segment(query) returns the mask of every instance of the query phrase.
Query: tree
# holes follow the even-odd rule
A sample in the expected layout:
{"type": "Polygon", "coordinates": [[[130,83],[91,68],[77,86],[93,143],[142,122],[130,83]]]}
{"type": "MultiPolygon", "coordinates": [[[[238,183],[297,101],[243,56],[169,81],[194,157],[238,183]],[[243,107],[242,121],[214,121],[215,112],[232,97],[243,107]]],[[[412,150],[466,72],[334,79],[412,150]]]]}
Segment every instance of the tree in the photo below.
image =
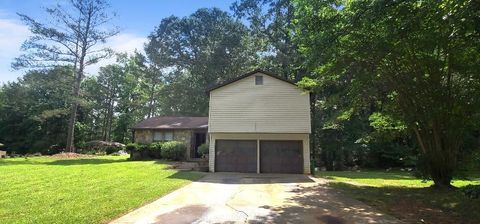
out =
{"type": "Polygon", "coordinates": [[[250,49],[256,57],[256,61],[257,65],[264,68],[281,75],[290,80],[299,81],[305,75],[305,71],[301,66],[303,60],[297,45],[294,41],[294,5],[292,0],[238,0],[232,4],[231,8],[237,18],[248,21],[249,29],[249,41],[251,42],[250,49]]]}
{"type": "Polygon", "coordinates": [[[110,56],[111,50],[104,48],[99,48],[98,45],[106,42],[107,39],[115,35],[119,32],[117,28],[106,30],[104,28],[111,19],[108,13],[106,12],[109,5],[103,0],[70,0],[68,7],[58,4],[53,8],[47,8],[46,11],[52,19],[49,23],[43,23],[23,14],[19,14],[22,20],[29,28],[33,35],[22,45],[22,49],[26,53],[17,58],[12,67],[17,68],[32,67],[37,68],[58,65],[70,65],[72,66],[75,79],[73,83],[72,103],[67,133],[66,150],[74,152],[74,129],[79,105],[80,93],[80,86],[84,76],[85,67],[95,63],[104,58],[110,56]]]}
{"type": "Polygon", "coordinates": [[[417,141],[421,155],[425,158],[426,171],[437,187],[451,187],[450,182],[458,166],[457,162],[466,150],[462,147],[465,133],[473,128],[472,117],[479,117],[480,99],[480,34],[478,28],[478,8],[473,1],[438,1],[432,2],[406,1],[319,1],[297,0],[296,36],[302,52],[308,60],[306,64],[309,70],[315,71],[318,80],[344,80],[349,86],[345,93],[350,102],[359,108],[376,103],[377,108],[383,115],[402,122],[411,130],[417,141]]]}
{"type": "Polygon", "coordinates": [[[158,103],[163,114],[206,115],[208,111],[208,97],[205,93],[208,87],[241,74],[252,68],[251,55],[245,46],[246,27],[240,22],[235,20],[225,12],[214,7],[213,9],[200,9],[188,17],[180,18],[172,16],[164,19],[151,35],[145,49],[149,61],[157,76],[164,84],[161,90],[162,97],[158,103]]]}
{"type": "Polygon", "coordinates": [[[67,124],[67,120],[69,112],[71,85],[70,85],[74,78],[69,67],[57,67],[44,71],[30,71],[23,77],[16,82],[10,82],[1,87],[0,92],[0,111],[0,141],[6,145],[8,150],[18,153],[32,153],[36,152],[47,153],[53,153],[56,151],[48,151],[56,146],[63,146],[67,124]]]}

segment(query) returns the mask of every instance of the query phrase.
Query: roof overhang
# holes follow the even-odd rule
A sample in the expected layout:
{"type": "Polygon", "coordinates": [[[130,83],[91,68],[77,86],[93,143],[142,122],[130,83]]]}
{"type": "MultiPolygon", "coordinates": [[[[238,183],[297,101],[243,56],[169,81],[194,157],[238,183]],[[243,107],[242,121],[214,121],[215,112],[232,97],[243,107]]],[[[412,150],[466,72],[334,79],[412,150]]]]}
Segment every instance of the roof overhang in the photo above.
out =
{"type": "Polygon", "coordinates": [[[286,82],[295,86],[297,86],[294,82],[284,78],[279,75],[269,72],[259,69],[255,69],[257,70],[254,70],[245,74],[239,76],[235,78],[219,84],[213,86],[207,89],[206,93],[208,94],[212,91],[214,90],[230,84],[245,78],[255,74],[260,73],[264,74],[282,81],[286,82]]]}

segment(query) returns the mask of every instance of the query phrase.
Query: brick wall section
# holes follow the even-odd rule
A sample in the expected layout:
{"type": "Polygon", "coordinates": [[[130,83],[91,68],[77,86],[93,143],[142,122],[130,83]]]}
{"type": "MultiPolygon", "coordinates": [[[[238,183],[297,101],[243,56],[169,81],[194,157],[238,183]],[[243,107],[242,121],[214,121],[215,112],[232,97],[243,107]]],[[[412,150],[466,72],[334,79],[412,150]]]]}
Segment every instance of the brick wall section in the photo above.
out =
{"type": "Polygon", "coordinates": [[[187,159],[190,158],[191,147],[192,133],[193,133],[192,130],[174,130],[173,136],[175,141],[183,142],[186,146],[186,157],[187,159]]]}
{"type": "Polygon", "coordinates": [[[152,130],[135,130],[135,142],[138,143],[144,144],[148,144],[153,142],[153,134],[152,130]]]}

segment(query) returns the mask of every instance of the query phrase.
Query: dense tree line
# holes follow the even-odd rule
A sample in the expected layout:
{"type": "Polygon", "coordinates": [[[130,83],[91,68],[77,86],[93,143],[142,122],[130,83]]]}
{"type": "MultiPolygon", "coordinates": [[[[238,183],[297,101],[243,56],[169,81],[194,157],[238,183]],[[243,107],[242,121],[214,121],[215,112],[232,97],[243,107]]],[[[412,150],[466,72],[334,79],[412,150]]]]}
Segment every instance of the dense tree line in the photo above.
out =
{"type": "Polygon", "coordinates": [[[231,5],[231,14],[215,8],[198,10],[189,16],[164,18],[148,37],[144,54],[117,55],[117,63],[102,67],[98,74],[82,80],[78,97],[72,97],[73,67],[58,66],[51,69],[30,71],[18,81],[5,84],[0,91],[0,142],[5,143],[8,150],[24,153],[40,151],[45,152],[65,147],[69,109],[73,103],[78,103],[79,107],[75,129],[75,145],[80,149],[86,141],[95,140],[117,141],[125,143],[131,141],[130,127],[138,121],[152,116],[167,115],[206,116],[208,111],[208,96],[204,93],[209,87],[256,68],[262,68],[281,75],[295,82],[311,94],[312,128],[312,158],[316,164],[332,171],[360,167],[413,167],[427,178],[432,178],[437,185],[448,186],[452,177],[460,171],[478,163],[480,99],[480,20],[480,6],[475,1],[370,1],[240,0],[231,5]]]}

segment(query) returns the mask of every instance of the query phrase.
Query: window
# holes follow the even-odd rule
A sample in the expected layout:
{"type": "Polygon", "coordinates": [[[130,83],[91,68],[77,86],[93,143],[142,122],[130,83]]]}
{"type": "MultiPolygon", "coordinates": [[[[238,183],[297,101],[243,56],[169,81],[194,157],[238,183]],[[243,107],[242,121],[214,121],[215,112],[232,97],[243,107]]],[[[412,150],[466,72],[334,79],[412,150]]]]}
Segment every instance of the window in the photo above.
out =
{"type": "Polygon", "coordinates": [[[263,76],[255,76],[255,85],[263,85],[263,76]]]}
{"type": "Polygon", "coordinates": [[[155,133],[154,131],[154,136],[153,140],[156,141],[168,141],[173,140],[173,132],[171,131],[156,131],[155,133]]]}
{"type": "Polygon", "coordinates": [[[173,140],[173,133],[171,132],[164,132],[164,140],[173,140]]]}

